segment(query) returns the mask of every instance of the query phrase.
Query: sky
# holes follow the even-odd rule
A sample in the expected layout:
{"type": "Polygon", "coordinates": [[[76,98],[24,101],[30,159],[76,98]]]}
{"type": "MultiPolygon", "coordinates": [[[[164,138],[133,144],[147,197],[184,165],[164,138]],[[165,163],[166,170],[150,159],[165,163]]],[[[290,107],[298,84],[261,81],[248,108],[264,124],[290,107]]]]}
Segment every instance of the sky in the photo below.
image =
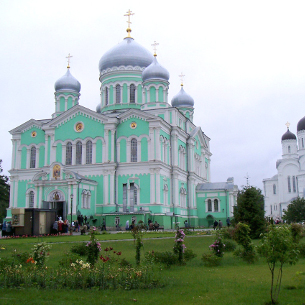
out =
{"type": "Polygon", "coordinates": [[[232,176],[239,187],[246,185],[246,177],[249,177],[249,184],[263,189],[262,180],[276,174],[275,162],[281,157],[281,137],[286,131],[286,121],[290,123],[290,131],[296,134],[297,123],[305,114],[305,34],[304,1],[233,0],[227,1],[216,0],[162,1],[115,0],[109,1],[29,0],[0,0],[0,136],[1,140],[0,157],[5,175],[9,175],[12,151],[10,130],[31,119],[43,119],[50,118],[55,109],[54,96],[54,82],[66,73],[66,56],[71,53],[71,73],[82,84],[80,104],[94,110],[100,101],[98,63],[103,54],[121,41],[126,36],[127,18],[123,15],[130,9],[135,15],[131,18],[132,38],[153,53],[152,43],[156,40],[159,44],[157,51],[159,63],[170,72],[169,101],[180,91],[180,73],[185,74],[184,89],[195,101],[194,123],[211,139],[211,182],[221,182],[232,176]]]}

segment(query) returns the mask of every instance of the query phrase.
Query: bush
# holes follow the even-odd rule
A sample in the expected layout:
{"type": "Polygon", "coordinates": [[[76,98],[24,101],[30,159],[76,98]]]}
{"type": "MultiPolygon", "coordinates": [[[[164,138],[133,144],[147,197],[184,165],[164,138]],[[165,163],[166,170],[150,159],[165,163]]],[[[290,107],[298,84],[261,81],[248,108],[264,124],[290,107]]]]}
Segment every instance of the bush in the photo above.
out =
{"type": "Polygon", "coordinates": [[[184,257],[185,261],[190,261],[190,260],[195,258],[196,256],[197,258],[197,254],[196,254],[190,249],[186,249],[184,253],[184,257]]]}
{"type": "Polygon", "coordinates": [[[238,257],[242,259],[248,263],[253,263],[257,260],[257,256],[255,251],[254,250],[254,249],[247,250],[243,248],[239,248],[235,250],[233,254],[238,257]]]}
{"type": "Polygon", "coordinates": [[[234,238],[234,236],[235,228],[233,227],[226,227],[221,229],[221,233],[224,239],[230,240],[234,238]]]}
{"type": "Polygon", "coordinates": [[[202,254],[202,258],[201,259],[204,265],[204,266],[208,267],[219,266],[221,263],[222,257],[217,256],[212,254],[202,254]]]}
{"type": "Polygon", "coordinates": [[[145,256],[146,261],[150,263],[159,263],[163,264],[168,268],[173,265],[178,264],[178,258],[177,254],[174,253],[169,251],[161,252],[156,252],[152,251],[146,253],[145,256]]]}
{"type": "Polygon", "coordinates": [[[235,250],[237,246],[235,242],[231,240],[224,240],[223,242],[225,246],[224,252],[233,252],[235,250]]]}
{"type": "Polygon", "coordinates": [[[75,244],[77,245],[72,246],[70,251],[73,253],[77,254],[81,256],[86,256],[88,253],[88,248],[85,243],[78,243],[80,244],[75,244]]]}
{"type": "Polygon", "coordinates": [[[131,263],[130,263],[124,258],[122,259],[121,260],[119,264],[121,267],[131,267],[131,263]]]}
{"type": "Polygon", "coordinates": [[[294,243],[298,243],[302,237],[302,229],[303,231],[302,225],[301,225],[297,223],[292,223],[290,228],[294,243]]]}

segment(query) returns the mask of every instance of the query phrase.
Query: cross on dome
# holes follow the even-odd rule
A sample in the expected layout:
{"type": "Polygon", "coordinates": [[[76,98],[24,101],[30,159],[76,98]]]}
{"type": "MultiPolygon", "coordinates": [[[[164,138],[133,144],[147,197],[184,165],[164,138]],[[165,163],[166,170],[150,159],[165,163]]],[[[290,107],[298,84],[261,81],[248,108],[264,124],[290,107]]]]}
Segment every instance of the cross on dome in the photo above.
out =
{"type": "Polygon", "coordinates": [[[124,16],[127,16],[128,18],[128,22],[127,20],[128,26],[127,30],[126,30],[128,34],[127,37],[131,37],[130,33],[131,31],[131,30],[130,26],[132,22],[130,20],[130,16],[134,15],[136,13],[134,13],[129,9],[124,16]]]}
{"type": "Polygon", "coordinates": [[[287,127],[288,130],[290,125],[290,124],[287,120],[287,123],[285,124],[287,127]]]}
{"type": "Polygon", "coordinates": [[[179,75],[181,82],[181,86],[183,86],[183,83],[185,75],[184,75],[182,71],[180,75],[179,75]]]}
{"type": "Polygon", "coordinates": [[[157,46],[160,44],[155,41],[154,42],[151,46],[153,46],[154,54],[154,56],[157,56],[157,52],[156,54],[157,50],[157,46]]]}
{"type": "Polygon", "coordinates": [[[70,52],[66,58],[69,59],[67,61],[68,63],[67,68],[70,68],[70,58],[74,57],[71,55],[70,56],[70,52]]]}

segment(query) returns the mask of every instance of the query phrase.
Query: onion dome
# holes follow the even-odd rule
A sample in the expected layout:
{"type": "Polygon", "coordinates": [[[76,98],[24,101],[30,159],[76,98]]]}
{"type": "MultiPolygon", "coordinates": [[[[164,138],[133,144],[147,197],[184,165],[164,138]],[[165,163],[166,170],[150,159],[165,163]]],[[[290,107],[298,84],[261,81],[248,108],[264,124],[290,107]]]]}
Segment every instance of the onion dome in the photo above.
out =
{"type": "Polygon", "coordinates": [[[292,131],[291,133],[287,127],[287,131],[283,134],[282,139],[282,141],[287,140],[296,140],[296,137],[294,133],[293,135],[292,131]]]}
{"type": "Polygon", "coordinates": [[[99,103],[96,108],[96,112],[99,113],[101,112],[101,104],[99,103]]]}
{"type": "Polygon", "coordinates": [[[156,56],[155,55],[153,61],[142,73],[142,78],[143,82],[149,79],[160,79],[168,81],[169,79],[169,72],[158,63],[156,56]]]}
{"type": "Polygon", "coordinates": [[[68,67],[66,74],[56,81],[55,86],[55,91],[73,91],[79,93],[81,88],[81,85],[77,79],[73,77],[71,73],[70,74],[70,70],[68,67]]]}
{"type": "Polygon", "coordinates": [[[184,91],[183,86],[184,85],[181,85],[181,89],[179,93],[173,97],[173,98],[171,101],[172,106],[175,107],[193,107],[194,105],[194,99],[184,91]]]}
{"type": "Polygon", "coordinates": [[[148,66],[152,63],[153,59],[153,55],[146,49],[136,42],[130,37],[125,37],[122,42],[105,53],[102,57],[99,62],[99,68],[100,72],[106,69],[114,67],[125,66],[138,66],[144,68],[148,66]]]}
{"type": "Polygon", "coordinates": [[[298,122],[297,126],[297,130],[298,132],[302,130],[305,130],[305,117],[304,117],[298,122]]]}

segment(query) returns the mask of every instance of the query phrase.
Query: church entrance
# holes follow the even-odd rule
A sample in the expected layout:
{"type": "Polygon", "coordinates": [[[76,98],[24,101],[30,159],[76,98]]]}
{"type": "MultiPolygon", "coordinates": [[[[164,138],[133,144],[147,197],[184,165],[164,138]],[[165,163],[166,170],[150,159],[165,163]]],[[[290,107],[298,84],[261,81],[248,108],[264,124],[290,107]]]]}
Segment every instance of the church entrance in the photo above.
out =
{"type": "Polygon", "coordinates": [[[58,218],[58,220],[60,216],[62,220],[63,220],[67,219],[67,215],[66,202],[64,201],[58,201],[54,202],[50,202],[50,209],[56,210],[56,215],[58,218]]]}

